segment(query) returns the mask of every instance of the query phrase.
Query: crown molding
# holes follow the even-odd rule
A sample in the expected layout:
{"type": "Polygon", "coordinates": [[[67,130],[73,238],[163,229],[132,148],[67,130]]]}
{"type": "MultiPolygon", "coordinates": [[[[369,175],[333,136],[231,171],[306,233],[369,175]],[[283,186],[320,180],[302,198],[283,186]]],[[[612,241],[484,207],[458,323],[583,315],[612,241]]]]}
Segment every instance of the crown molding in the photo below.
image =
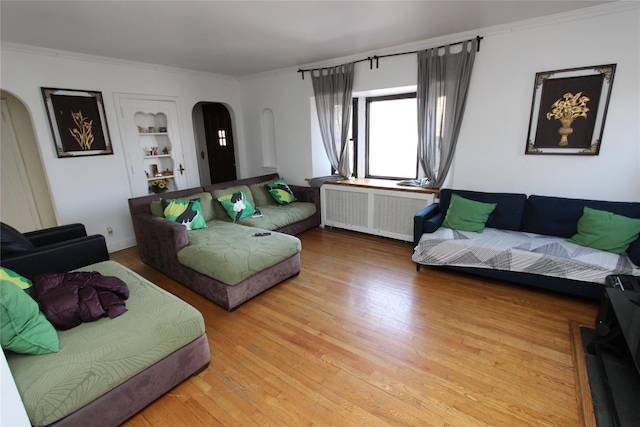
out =
{"type": "Polygon", "coordinates": [[[149,71],[150,70],[155,71],[220,79],[227,80],[238,81],[238,77],[183,68],[166,66],[143,62],[120,59],[60,50],[8,42],[1,42],[0,46],[2,50],[13,51],[23,53],[47,56],[66,59],[97,63],[105,65],[109,65],[131,67],[149,71]]]}
{"type": "Polygon", "coordinates": [[[300,69],[325,68],[360,60],[367,57],[407,53],[418,50],[428,49],[475,38],[509,33],[554,25],[614,14],[631,12],[640,10],[640,2],[636,0],[618,0],[611,3],[553,15],[473,30],[424,40],[382,49],[374,50],[353,55],[290,67],[247,76],[239,77],[239,81],[248,81],[275,75],[296,72],[300,69]]]}
{"type": "Polygon", "coordinates": [[[640,2],[636,0],[618,0],[608,4],[527,20],[473,30],[391,47],[364,52],[358,54],[284,68],[251,75],[238,77],[182,68],[159,65],[143,62],[120,59],[33,46],[0,41],[0,49],[13,51],[109,65],[117,65],[155,71],[242,82],[276,75],[296,72],[300,69],[318,68],[329,67],[359,60],[365,57],[378,55],[401,54],[418,50],[427,49],[473,38],[479,36],[483,37],[536,28],[541,28],[552,25],[619,13],[637,12],[640,8],[640,2]]]}

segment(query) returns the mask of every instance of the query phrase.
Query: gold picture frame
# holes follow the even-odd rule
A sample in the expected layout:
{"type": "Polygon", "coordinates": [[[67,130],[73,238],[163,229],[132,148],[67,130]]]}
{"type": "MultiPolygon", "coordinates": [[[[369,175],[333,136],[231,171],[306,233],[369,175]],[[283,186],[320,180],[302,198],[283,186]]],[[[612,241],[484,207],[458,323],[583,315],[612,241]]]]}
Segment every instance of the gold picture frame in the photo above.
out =
{"type": "Polygon", "coordinates": [[[41,88],[58,158],[98,155],[108,155],[113,153],[101,92],[66,89],[46,88],[41,88]]]}
{"type": "Polygon", "coordinates": [[[537,73],[535,79],[529,127],[525,154],[543,154],[598,155],[601,147],[603,131],[611,92],[616,64],[603,65],[537,73]]]}

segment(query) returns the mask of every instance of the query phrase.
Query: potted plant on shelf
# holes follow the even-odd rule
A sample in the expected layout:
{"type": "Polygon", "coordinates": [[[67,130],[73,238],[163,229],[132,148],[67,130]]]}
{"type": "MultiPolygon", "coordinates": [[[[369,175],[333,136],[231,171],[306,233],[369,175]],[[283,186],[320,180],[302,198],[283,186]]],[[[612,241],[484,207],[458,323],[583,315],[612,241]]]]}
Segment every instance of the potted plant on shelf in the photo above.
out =
{"type": "Polygon", "coordinates": [[[157,194],[158,193],[162,193],[166,191],[167,191],[167,187],[168,183],[166,179],[160,179],[156,180],[153,180],[150,185],[149,187],[149,191],[150,191],[157,194]]]}

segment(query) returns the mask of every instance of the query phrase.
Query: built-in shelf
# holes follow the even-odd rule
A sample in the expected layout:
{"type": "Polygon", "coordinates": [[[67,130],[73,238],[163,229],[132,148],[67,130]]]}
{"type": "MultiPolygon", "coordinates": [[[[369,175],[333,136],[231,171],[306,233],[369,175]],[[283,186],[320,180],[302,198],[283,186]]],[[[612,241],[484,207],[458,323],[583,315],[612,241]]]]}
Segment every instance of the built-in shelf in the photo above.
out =
{"type": "MultiPolygon", "coordinates": [[[[172,153],[172,144],[171,135],[167,126],[168,122],[168,117],[163,113],[157,113],[139,112],[135,114],[135,121],[137,126],[139,138],[138,142],[147,183],[157,180],[165,180],[168,191],[177,190],[173,174],[158,176],[158,173],[174,170],[174,161],[172,153]],[[161,128],[168,130],[161,132],[149,132],[143,131],[150,128],[158,129],[161,128]]],[[[148,192],[152,193],[151,188],[148,192]]]]}
{"type": "Polygon", "coordinates": [[[131,194],[136,197],[152,194],[157,188],[151,188],[153,180],[166,180],[161,189],[171,191],[186,188],[187,178],[184,173],[182,157],[180,123],[178,119],[178,98],[116,93],[115,98],[118,105],[119,116],[122,120],[120,125],[124,143],[126,147],[125,154],[131,194]]]}
{"type": "Polygon", "coordinates": [[[147,159],[162,158],[170,158],[172,157],[171,154],[158,154],[160,155],[155,155],[143,156],[143,159],[147,159]]]}
{"type": "Polygon", "coordinates": [[[147,181],[152,181],[160,179],[170,179],[174,178],[174,175],[166,175],[168,176],[151,177],[147,178],[147,181]]]}

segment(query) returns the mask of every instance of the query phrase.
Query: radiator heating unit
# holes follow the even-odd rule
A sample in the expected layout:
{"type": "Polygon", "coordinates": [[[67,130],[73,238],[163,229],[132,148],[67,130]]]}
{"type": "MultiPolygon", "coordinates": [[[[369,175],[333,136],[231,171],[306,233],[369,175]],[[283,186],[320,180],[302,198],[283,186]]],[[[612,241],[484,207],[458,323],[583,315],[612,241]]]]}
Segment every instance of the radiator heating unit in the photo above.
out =
{"type": "Polygon", "coordinates": [[[434,202],[434,193],[416,192],[405,190],[393,190],[365,187],[360,187],[336,184],[324,184],[321,188],[321,204],[322,226],[328,226],[387,237],[405,241],[413,242],[413,218],[416,213],[434,202]]]}

